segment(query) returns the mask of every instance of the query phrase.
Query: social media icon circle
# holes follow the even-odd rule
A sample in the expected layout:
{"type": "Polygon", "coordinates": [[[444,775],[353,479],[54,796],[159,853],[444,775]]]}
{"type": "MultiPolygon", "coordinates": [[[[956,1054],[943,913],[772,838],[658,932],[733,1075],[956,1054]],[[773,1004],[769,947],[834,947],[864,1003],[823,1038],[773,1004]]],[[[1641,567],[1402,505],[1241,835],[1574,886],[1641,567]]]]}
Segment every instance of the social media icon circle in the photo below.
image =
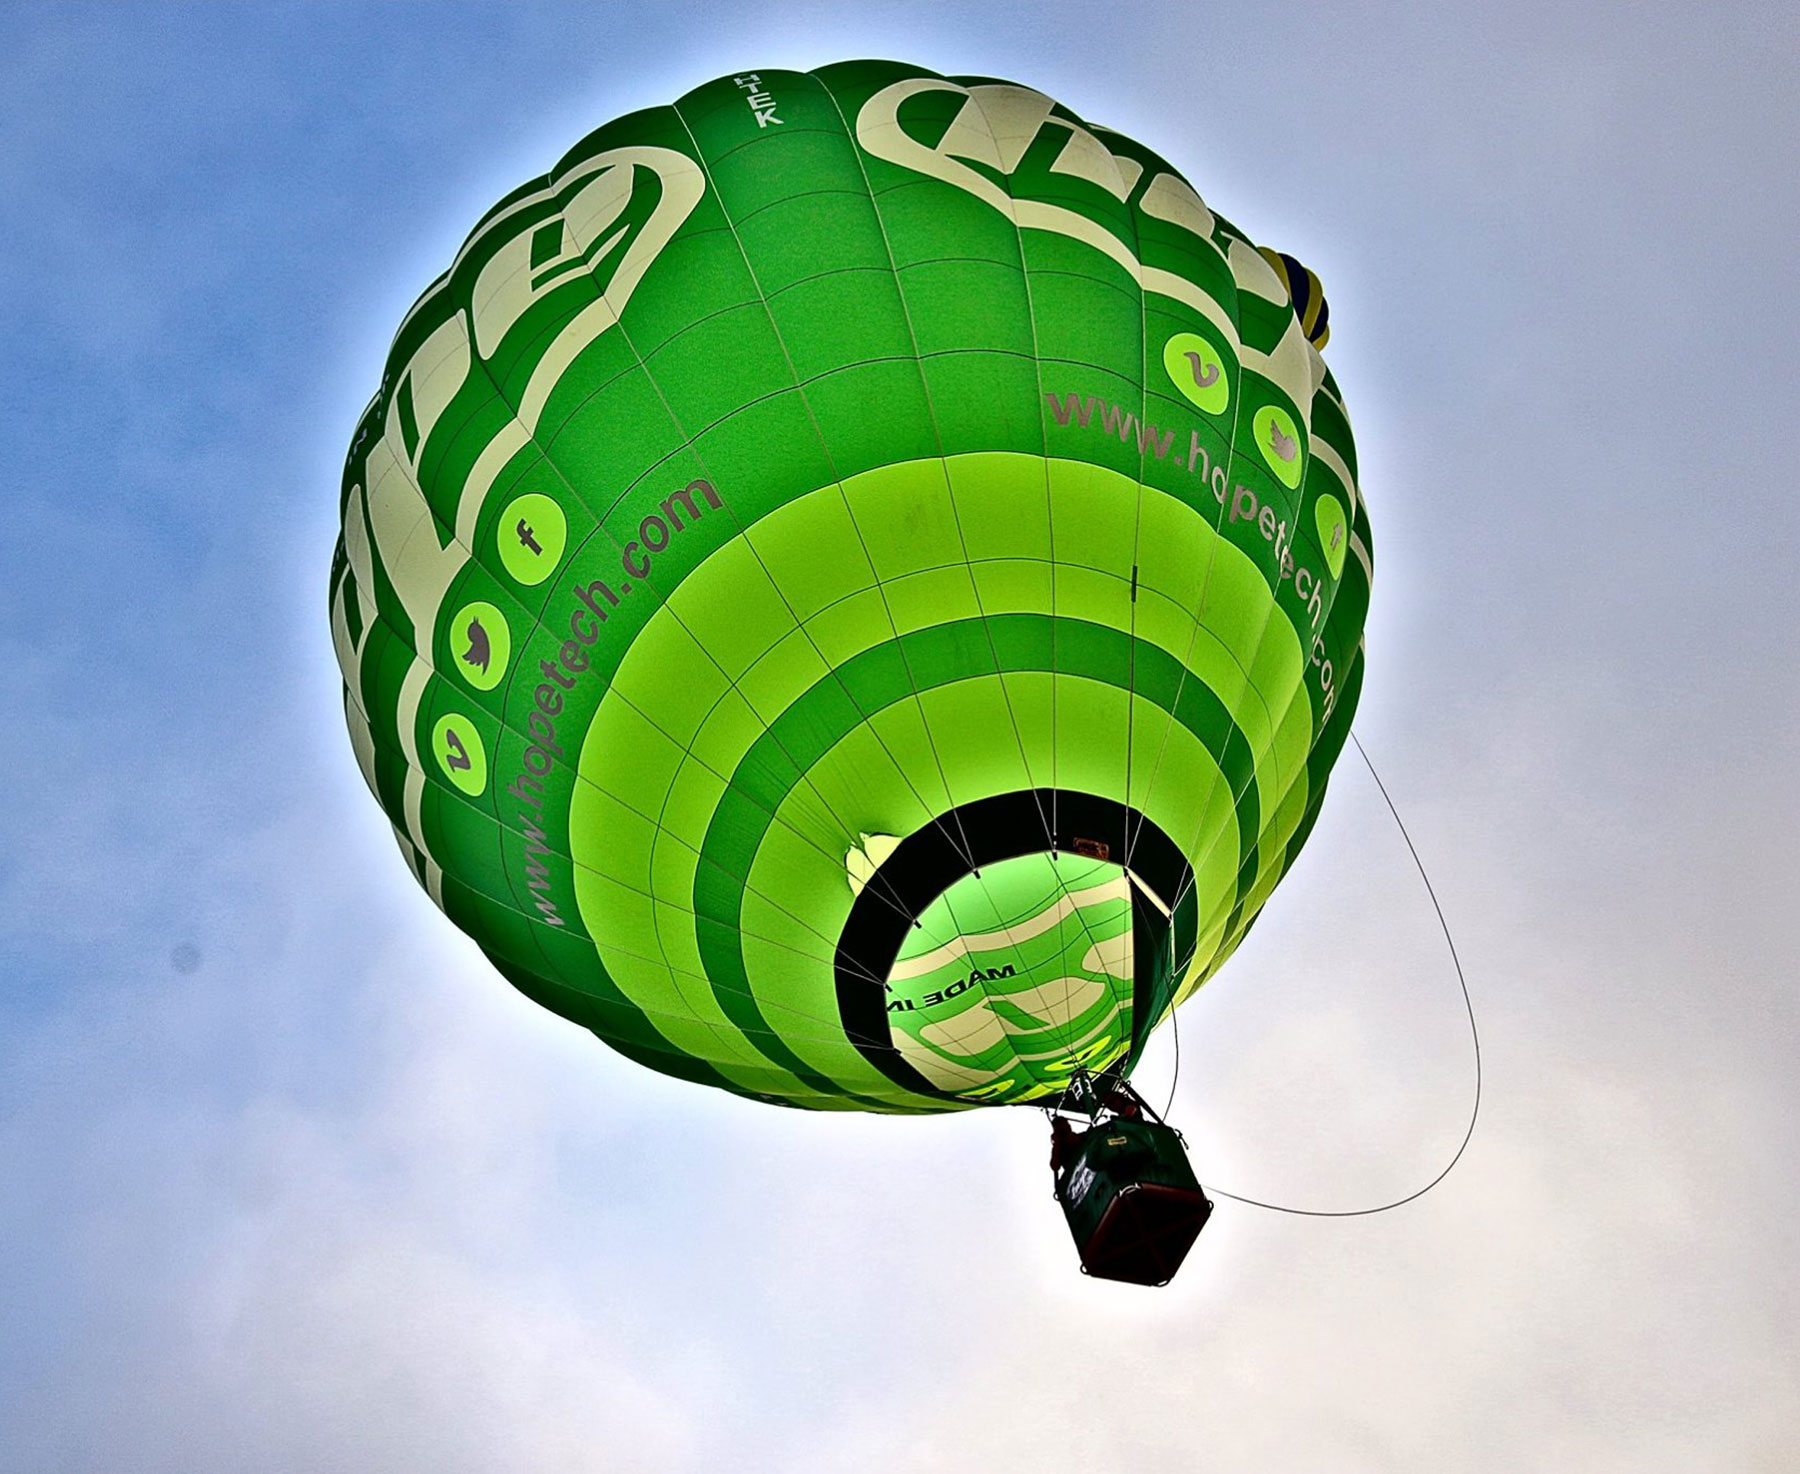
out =
{"type": "Polygon", "coordinates": [[[540,493],[530,493],[512,500],[502,515],[495,531],[498,552],[503,566],[509,575],[522,585],[535,586],[551,576],[560,562],[566,544],[567,526],[565,513],[555,500],[540,493]]]}
{"type": "Polygon", "coordinates": [[[448,631],[454,669],[470,686],[483,691],[492,690],[504,679],[511,651],[510,632],[507,621],[496,607],[484,601],[474,601],[464,605],[456,614],[448,631]]]}
{"type": "Polygon", "coordinates": [[[1331,575],[1335,579],[1341,574],[1348,546],[1348,528],[1344,508],[1335,496],[1328,493],[1318,497],[1314,511],[1315,524],[1331,575]]]}
{"type": "Polygon", "coordinates": [[[1300,433],[1292,416],[1284,409],[1275,405],[1266,405],[1256,411],[1252,424],[1253,438],[1262,457],[1279,480],[1291,489],[1299,487],[1303,469],[1303,455],[1300,433]]]}
{"type": "Polygon", "coordinates": [[[1224,358],[1216,347],[1201,335],[1189,332],[1176,334],[1165,343],[1162,360],[1170,380],[1181,394],[1202,410],[1211,415],[1223,414],[1230,402],[1230,385],[1224,358]]]}
{"type": "Polygon", "coordinates": [[[440,769],[454,786],[471,797],[480,795],[487,785],[487,759],[480,733],[470,719],[458,713],[447,713],[438,720],[433,731],[432,748],[440,769]]]}

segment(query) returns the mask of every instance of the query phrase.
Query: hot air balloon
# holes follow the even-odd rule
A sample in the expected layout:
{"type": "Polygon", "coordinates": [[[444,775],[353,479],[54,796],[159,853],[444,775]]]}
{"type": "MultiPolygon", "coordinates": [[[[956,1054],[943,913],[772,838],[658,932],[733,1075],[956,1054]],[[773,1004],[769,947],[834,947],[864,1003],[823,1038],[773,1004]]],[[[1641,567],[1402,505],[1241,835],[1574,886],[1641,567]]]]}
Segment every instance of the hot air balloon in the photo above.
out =
{"type": "Polygon", "coordinates": [[[1072,1101],[1131,1136],[1130,1074],[1153,1031],[1230,957],[1307,838],[1356,706],[1372,565],[1349,421],[1322,356],[1328,319],[1317,279],[1292,258],[1256,246],[1157,154],[1021,85],[865,61],[728,76],[601,128],[490,211],[403,322],[347,458],[329,600],[352,746],[416,879],[516,988],[649,1068],[760,1101],[810,1108],[912,1113],[1072,1101]]]}

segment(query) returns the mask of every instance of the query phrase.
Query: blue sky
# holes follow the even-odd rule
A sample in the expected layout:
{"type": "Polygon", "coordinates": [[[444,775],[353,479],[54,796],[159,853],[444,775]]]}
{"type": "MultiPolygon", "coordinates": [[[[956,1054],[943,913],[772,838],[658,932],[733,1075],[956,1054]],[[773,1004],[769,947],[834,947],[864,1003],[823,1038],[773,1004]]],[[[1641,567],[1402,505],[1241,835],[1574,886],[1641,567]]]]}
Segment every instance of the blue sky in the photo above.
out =
{"type": "MultiPolygon", "coordinates": [[[[1800,882],[1794,386],[1798,22],[1767,7],[1513,5],[1472,9],[1164,4],[8,6],[0,18],[0,440],[11,464],[0,561],[0,1463],[10,1470],[968,1469],[1789,1469],[1800,1459],[1796,881],[1800,882]],[[342,725],[323,600],[342,455],[394,325],[485,207],[599,122],[727,71],[864,55],[1028,82],[1176,160],[1216,209],[1319,271],[1332,304],[1331,362],[1354,412],[1379,564],[1360,731],[1404,810],[1455,926],[1485,1027],[1487,1114],[1464,1165],[1426,1201],[1374,1220],[1315,1223],[1223,1204],[1180,1280],[1158,1296],[1082,1281],[1043,1178],[1042,1122],[1024,1111],[929,1122],[824,1119],[760,1109],[645,1074],[511,992],[417,891],[358,775],[342,725]]],[[[1411,1189],[1455,1147],[1470,1087],[1466,1032],[1429,909],[1369,780],[1346,767],[1311,848],[1234,964],[1185,1011],[1175,1111],[1208,1182],[1304,1205],[1352,1206],[1411,1189]]]]}

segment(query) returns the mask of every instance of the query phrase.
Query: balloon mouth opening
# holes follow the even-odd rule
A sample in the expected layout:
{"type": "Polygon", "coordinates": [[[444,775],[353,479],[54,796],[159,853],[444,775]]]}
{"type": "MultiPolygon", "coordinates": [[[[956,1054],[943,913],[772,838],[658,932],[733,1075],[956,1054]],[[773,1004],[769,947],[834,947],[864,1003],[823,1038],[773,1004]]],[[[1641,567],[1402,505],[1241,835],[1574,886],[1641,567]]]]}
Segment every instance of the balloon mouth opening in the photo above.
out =
{"type": "Polygon", "coordinates": [[[1068,789],[1038,788],[1007,793],[952,808],[902,840],[871,843],[851,855],[856,899],[839,936],[834,962],[838,1006],[848,1038],[871,1064],[898,1085],[945,1101],[964,1098],[928,1080],[900,1049],[889,1011],[897,978],[914,975],[933,960],[967,954],[972,976],[982,971],[978,946],[958,934],[965,910],[979,914],[983,941],[1024,939],[1085,899],[1114,897],[1128,911],[1129,923],[1088,961],[1118,974],[1129,999],[1130,1037],[1116,1052],[1121,1070],[1128,1073],[1152,1027],[1165,1014],[1197,944],[1197,910],[1192,869],[1177,845],[1140,810],[1097,795],[1068,789]]]}

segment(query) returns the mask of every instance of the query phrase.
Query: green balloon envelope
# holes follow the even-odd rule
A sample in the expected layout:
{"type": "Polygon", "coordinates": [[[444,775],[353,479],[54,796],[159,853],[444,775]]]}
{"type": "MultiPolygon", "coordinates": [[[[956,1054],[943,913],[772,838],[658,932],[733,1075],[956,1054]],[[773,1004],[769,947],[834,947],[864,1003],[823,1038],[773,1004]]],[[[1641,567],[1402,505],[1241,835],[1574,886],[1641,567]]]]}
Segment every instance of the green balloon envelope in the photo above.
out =
{"type": "Polygon", "coordinates": [[[1131,1069],[1151,1034],[1236,948],[1310,832],[1360,691],[1371,545],[1342,398],[1270,263],[1162,158],[1023,87],[874,61],[729,76],[602,128],[493,209],[404,322],[347,460],[329,602],[354,750],[418,880],[515,986],[648,1067],[764,1101],[819,1108],[926,1112],[1052,1097],[1076,1070],[1131,1069]]]}

